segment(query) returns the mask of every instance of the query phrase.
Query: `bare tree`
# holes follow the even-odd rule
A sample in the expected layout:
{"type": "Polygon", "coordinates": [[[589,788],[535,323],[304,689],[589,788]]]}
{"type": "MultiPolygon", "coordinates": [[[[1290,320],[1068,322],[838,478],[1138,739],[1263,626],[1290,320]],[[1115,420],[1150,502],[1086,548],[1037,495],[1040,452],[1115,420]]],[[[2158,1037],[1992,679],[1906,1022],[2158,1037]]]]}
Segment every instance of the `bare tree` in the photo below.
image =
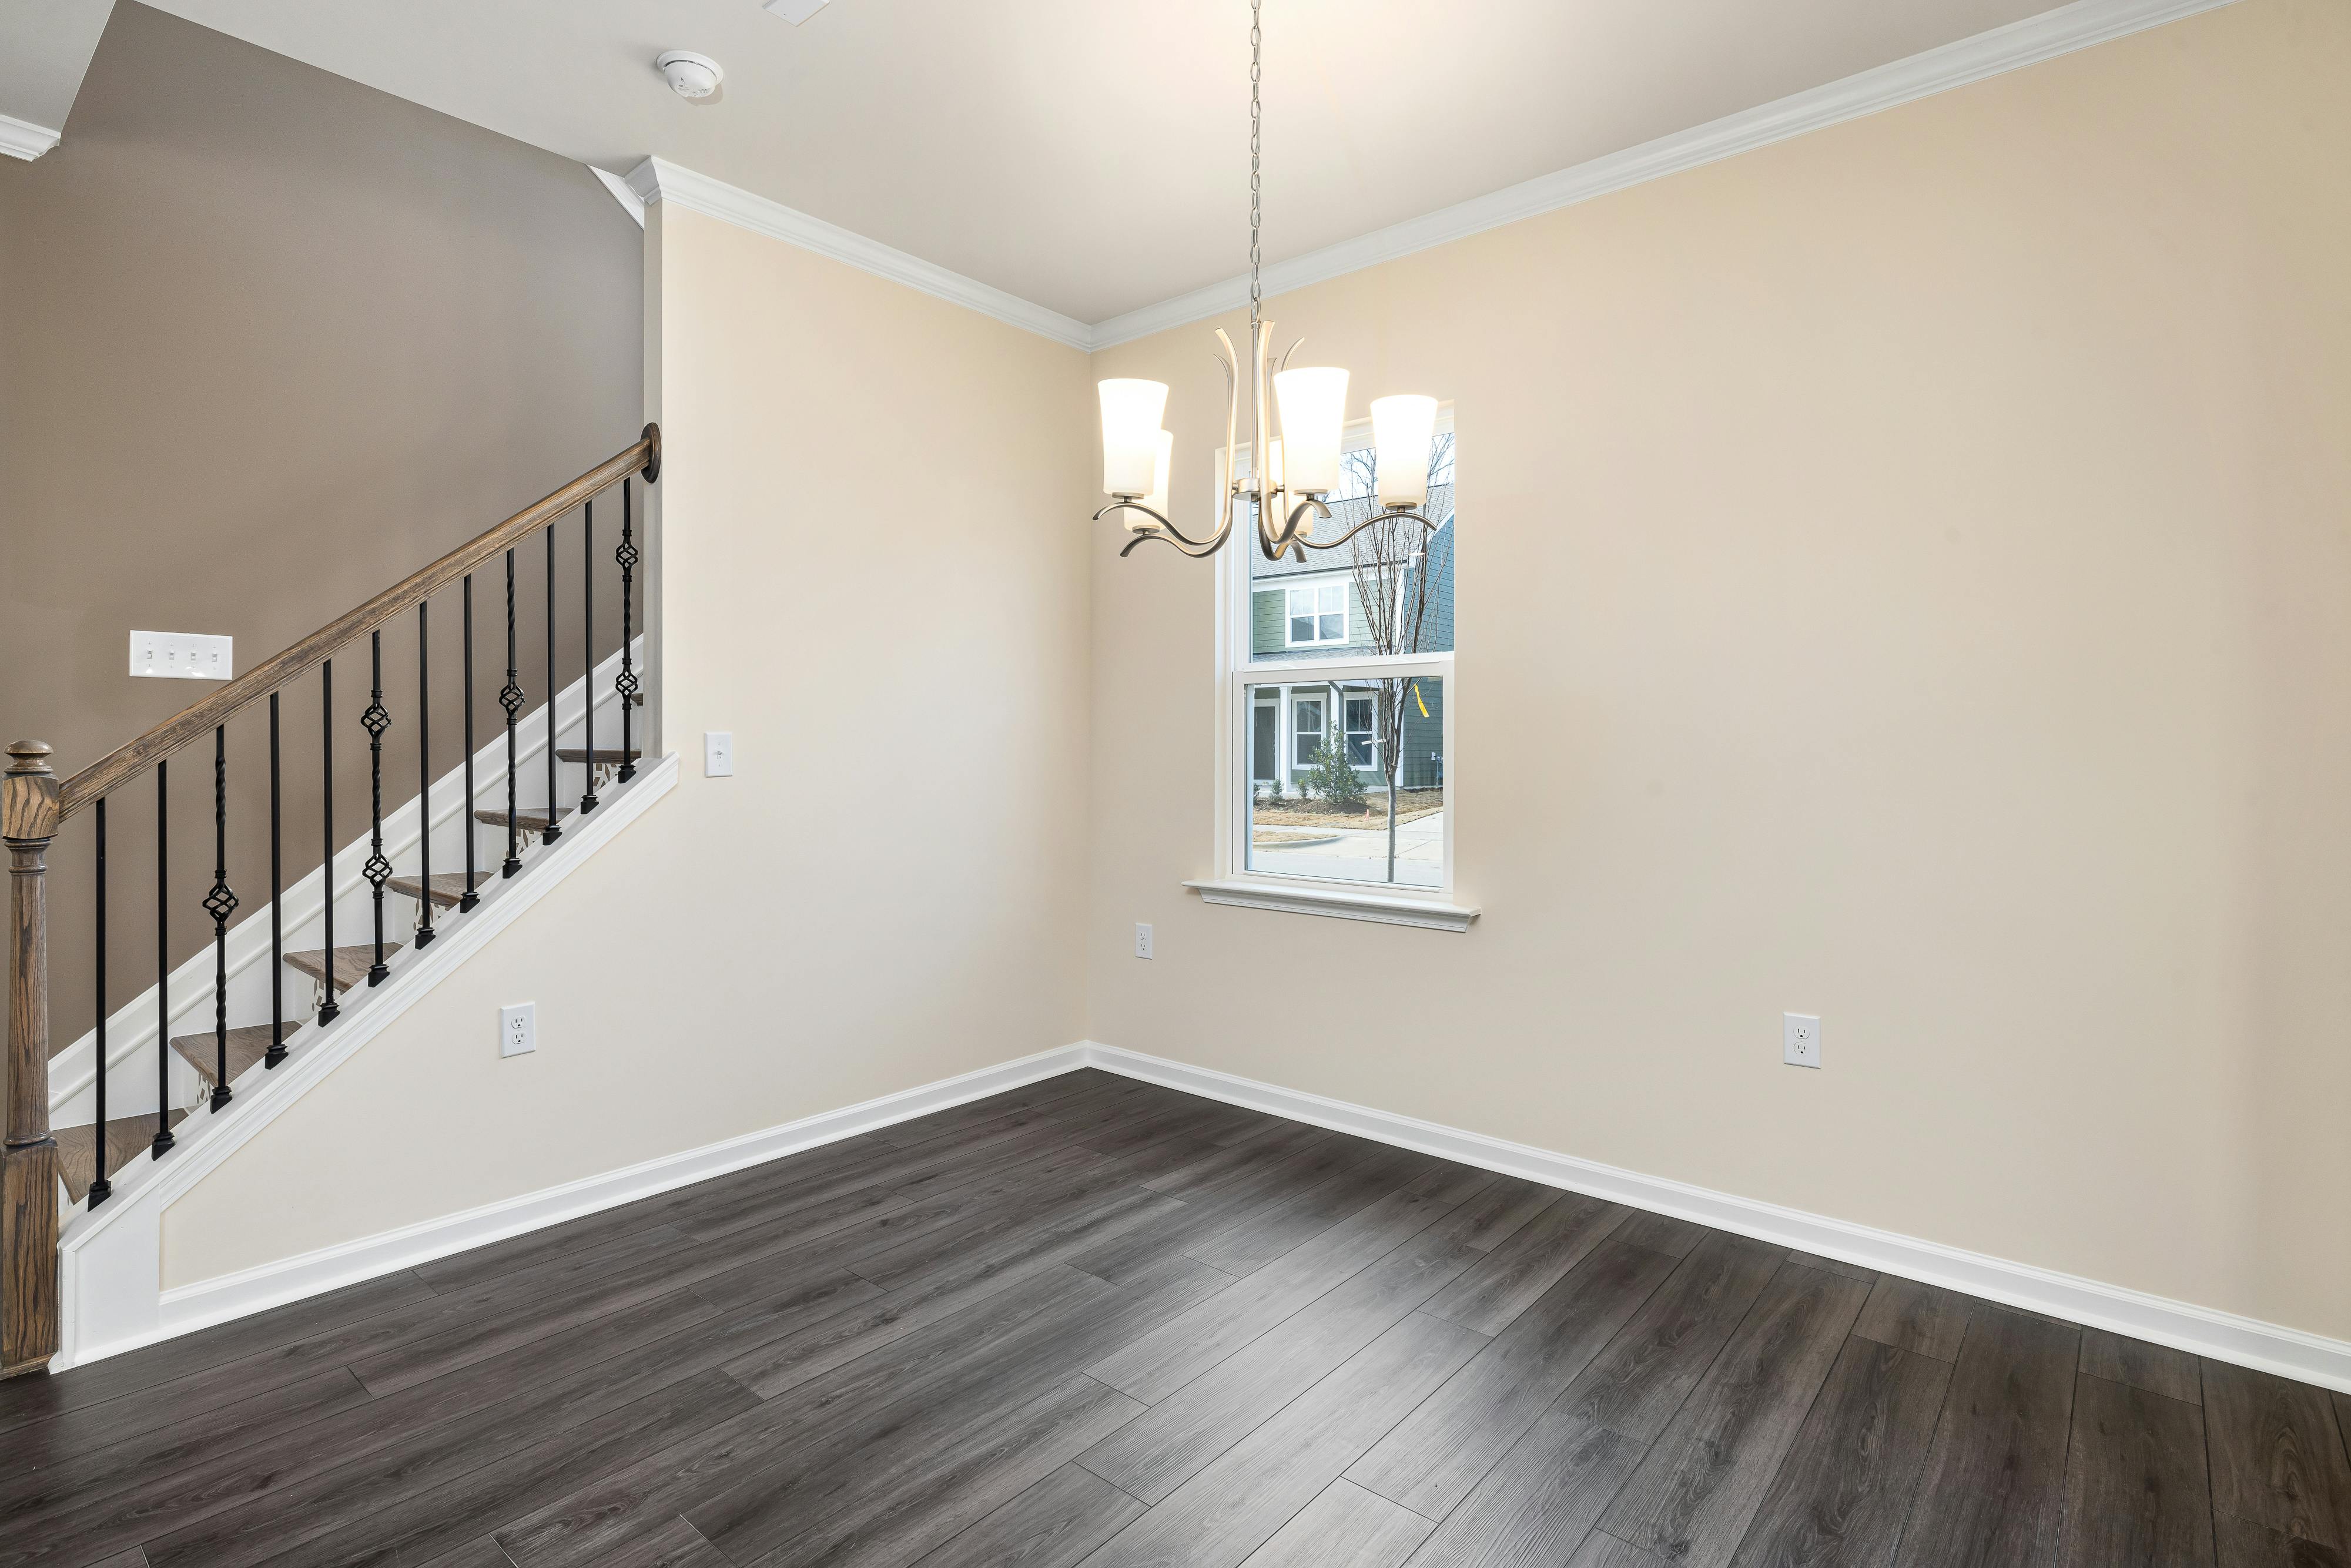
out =
{"type": "MultiPolygon", "coordinates": [[[[1453,539],[1450,527],[1432,535],[1416,519],[1383,517],[1355,535],[1348,545],[1353,585],[1364,611],[1367,642],[1379,656],[1422,653],[1436,589],[1453,539]]],[[[1376,758],[1386,785],[1387,882],[1395,882],[1397,845],[1397,797],[1405,707],[1413,683],[1410,677],[1384,677],[1369,683],[1374,694],[1376,758]]],[[[1347,453],[1345,494],[1365,497],[1365,507],[1377,509],[1373,452],[1347,453]]],[[[1451,472],[1451,434],[1440,434],[1431,451],[1429,480],[1432,489],[1451,472]]]]}

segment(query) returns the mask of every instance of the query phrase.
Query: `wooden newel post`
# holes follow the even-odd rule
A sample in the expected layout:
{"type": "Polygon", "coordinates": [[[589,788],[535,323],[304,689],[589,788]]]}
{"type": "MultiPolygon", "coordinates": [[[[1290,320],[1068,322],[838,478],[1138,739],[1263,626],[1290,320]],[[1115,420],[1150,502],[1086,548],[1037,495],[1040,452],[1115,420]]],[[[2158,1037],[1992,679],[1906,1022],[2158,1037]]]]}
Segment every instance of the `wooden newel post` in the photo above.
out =
{"type": "Polygon", "coordinates": [[[7,1051],[5,1063],[5,1151],[0,1153],[0,1378],[44,1369],[58,1347],[61,1323],[57,1261],[59,1201],[57,1152],[49,1126],[46,854],[58,819],[58,785],[47,761],[51,748],[44,743],[20,741],[8,746],[9,767],[0,780],[0,841],[5,841],[9,856],[10,918],[7,952],[9,1002],[7,1051]]]}

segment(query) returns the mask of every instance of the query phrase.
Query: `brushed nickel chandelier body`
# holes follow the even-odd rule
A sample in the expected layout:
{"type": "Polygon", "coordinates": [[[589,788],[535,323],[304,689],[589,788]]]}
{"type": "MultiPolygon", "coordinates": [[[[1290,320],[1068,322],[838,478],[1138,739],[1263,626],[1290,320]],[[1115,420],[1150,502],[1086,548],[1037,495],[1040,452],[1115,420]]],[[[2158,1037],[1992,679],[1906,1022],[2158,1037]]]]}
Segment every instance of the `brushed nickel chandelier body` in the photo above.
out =
{"type": "Polygon", "coordinates": [[[1261,0],[1251,0],[1249,353],[1247,378],[1252,436],[1250,473],[1244,478],[1232,471],[1244,399],[1240,360],[1223,328],[1215,330],[1228,392],[1228,439],[1218,460],[1218,514],[1214,532],[1196,539],[1178,528],[1167,514],[1173,435],[1162,427],[1168,388],[1165,382],[1119,378],[1098,382],[1103,439],[1104,490],[1114,498],[1092,515],[1096,520],[1119,511],[1133,537],[1121,557],[1150,539],[1164,540],[1187,556],[1206,557],[1224,547],[1245,502],[1254,508],[1259,548],[1269,561],[1289,554],[1302,564],[1306,549],[1332,549],[1376,522],[1409,519],[1433,533],[1437,526],[1423,515],[1437,407],[1436,398],[1405,393],[1371,401],[1377,494],[1369,516],[1331,537],[1316,537],[1316,522],[1332,517],[1325,498],[1339,485],[1349,371],[1336,367],[1289,367],[1301,339],[1275,359],[1270,350],[1274,323],[1261,319],[1261,0]]]}

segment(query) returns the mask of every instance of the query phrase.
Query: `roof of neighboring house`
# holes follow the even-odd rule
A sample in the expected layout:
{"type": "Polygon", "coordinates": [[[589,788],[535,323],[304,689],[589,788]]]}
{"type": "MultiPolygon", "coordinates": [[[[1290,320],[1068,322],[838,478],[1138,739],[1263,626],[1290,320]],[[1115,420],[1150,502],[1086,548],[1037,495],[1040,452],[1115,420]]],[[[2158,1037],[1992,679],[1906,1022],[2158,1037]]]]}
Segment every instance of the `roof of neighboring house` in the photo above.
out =
{"type": "MultiPolygon", "coordinates": [[[[1354,546],[1347,545],[1326,550],[1308,549],[1302,565],[1288,553],[1279,561],[1265,561],[1251,543],[1249,561],[1252,581],[1349,569],[1354,546]]],[[[1375,502],[1368,497],[1331,502],[1331,519],[1314,518],[1316,534],[1333,538],[1374,513],[1375,502]]],[[[1423,514],[1439,521],[1449,555],[1454,486],[1446,484],[1432,486],[1423,514]]]]}

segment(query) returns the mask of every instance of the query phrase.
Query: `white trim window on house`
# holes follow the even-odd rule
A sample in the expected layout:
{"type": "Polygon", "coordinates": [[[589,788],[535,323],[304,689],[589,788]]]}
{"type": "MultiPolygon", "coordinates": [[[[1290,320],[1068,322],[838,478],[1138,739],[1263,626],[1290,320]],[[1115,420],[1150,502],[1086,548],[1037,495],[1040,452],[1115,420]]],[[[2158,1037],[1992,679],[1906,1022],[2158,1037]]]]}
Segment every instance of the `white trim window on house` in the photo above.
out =
{"type": "MultiPolygon", "coordinates": [[[[1338,548],[1269,563],[1255,548],[1219,552],[1216,570],[1219,653],[1217,826],[1213,875],[1192,884],[1209,901],[1462,930],[1477,912],[1455,902],[1451,794],[1455,749],[1453,426],[1449,409],[1440,416],[1426,510],[1440,524],[1433,534],[1413,522],[1379,523],[1338,548]]],[[[1375,460],[1368,422],[1348,429],[1332,517],[1314,525],[1329,538],[1371,516],[1376,506],[1375,460]]],[[[1231,471],[1249,475],[1249,450],[1239,448],[1231,471]]]]}

